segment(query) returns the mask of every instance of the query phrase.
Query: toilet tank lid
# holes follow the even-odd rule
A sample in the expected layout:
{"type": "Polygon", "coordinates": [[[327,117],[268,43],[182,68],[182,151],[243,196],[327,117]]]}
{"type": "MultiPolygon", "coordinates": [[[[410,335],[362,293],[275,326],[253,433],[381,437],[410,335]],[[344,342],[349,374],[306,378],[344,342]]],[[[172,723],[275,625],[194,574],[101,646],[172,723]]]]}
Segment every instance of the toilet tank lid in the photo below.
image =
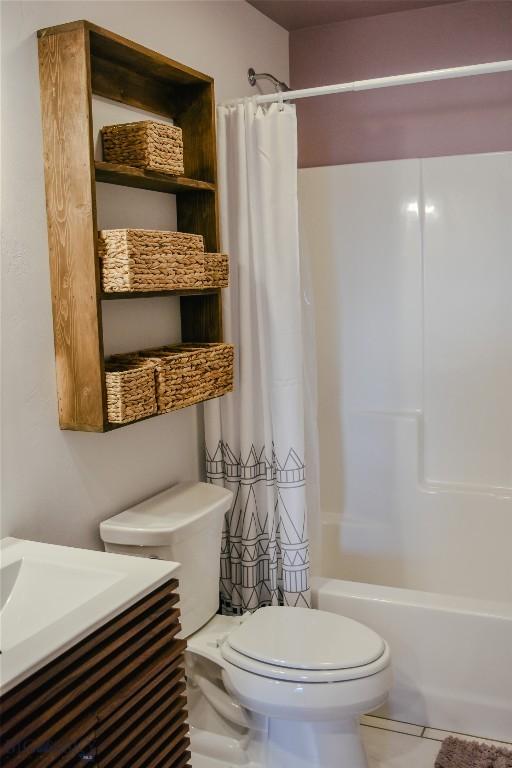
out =
{"type": "Polygon", "coordinates": [[[141,546],[165,546],[175,539],[179,531],[186,529],[190,533],[208,523],[208,517],[213,513],[224,514],[230,508],[232,500],[232,492],[222,487],[202,482],[188,482],[177,484],[100,523],[100,536],[105,543],[141,546]]]}

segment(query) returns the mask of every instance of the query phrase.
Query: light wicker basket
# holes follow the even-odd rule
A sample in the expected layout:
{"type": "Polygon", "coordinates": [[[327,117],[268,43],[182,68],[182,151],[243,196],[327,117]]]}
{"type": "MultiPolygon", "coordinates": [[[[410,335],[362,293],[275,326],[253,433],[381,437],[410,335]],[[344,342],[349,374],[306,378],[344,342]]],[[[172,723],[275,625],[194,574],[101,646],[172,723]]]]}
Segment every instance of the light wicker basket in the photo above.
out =
{"type": "Polygon", "coordinates": [[[209,287],[213,287],[217,288],[228,287],[229,281],[229,262],[228,255],[223,253],[205,253],[205,285],[209,287]]]}
{"type": "Polygon", "coordinates": [[[233,377],[234,349],[233,345],[221,343],[184,343],[145,350],[126,356],[115,356],[117,359],[136,362],[142,358],[149,360],[155,365],[157,406],[159,414],[182,408],[223,395],[233,390],[233,377]]]}
{"type": "Polygon", "coordinates": [[[228,258],[226,254],[205,254],[202,236],[185,233],[134,229],[121,229],[117,230],[104,230],[99,233],[98,250],[102,263],[102,287],[105,292],[119,292],[200,289],[210,287],[225,287],[228,283],[228,258]]]}
{"type": "Polygon", "coordinates": [[[143,358],[122,361],[116,360],[115,356],[105,362],[105,369],[108,422],[116,424],[124,424],[155,414],[157,410],[155,379],[155,362],[149,359],[143,358]]]}
{"type": "Polygon", "coordinates": [[[121,164],[174,175],[184,175],[182,130],[178,127],[153,121],[140,121],[131,123],[106,126],[101,129],[103,148],[103,157],[106,162],[121,164]]]}

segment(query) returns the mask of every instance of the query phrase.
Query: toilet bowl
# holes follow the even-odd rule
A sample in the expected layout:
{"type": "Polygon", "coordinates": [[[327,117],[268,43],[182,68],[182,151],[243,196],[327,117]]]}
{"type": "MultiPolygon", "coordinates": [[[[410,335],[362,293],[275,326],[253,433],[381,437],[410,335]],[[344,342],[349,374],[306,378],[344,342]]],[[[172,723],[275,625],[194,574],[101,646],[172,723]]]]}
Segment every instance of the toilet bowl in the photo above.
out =
{"type": "MultiPolygon", "coordinates": [[[[261,754],[264,768],[341,768],[366,768],[367,764],[359,733],[359,720],[361,715],[378,707],[385,701],[391,685],[390,648],[376,633],[355,621],[322,611],[284,607],[268,607],[259,609],[227,632],[225,625],[216,634],[208,625],[189,639],[189,653],[196,657],[207,657],[221,667],[224,687],[243,710],[261,715],[266,721],[267,741],[261,754]]],[[[225,714],[240,725],[245,723],[233,710],[225,714]]]]}
{"type": "Polygon", "coordinates": [[[191,703],[191,725],[200,726],[191,746],[218,757],[226,743],[225,764],[255,765],[272,768],[368,768],[359,732],[359,717],[383,704],[391,686],[391,663],[389,647],[377,633],[356,621],[324,611],[280,606],[265,607],[241,617],[215,616],[218,606],[219,555],[223,518],[231,503],[231,492],[205,483],[188,483],[175,486],[100,524],[100,532],[107,551],[181,561],[180,592],[183,637],[187,638],[187,672],[191,703]],[[195,710],[201,713],[195,722],[195,710]]]}

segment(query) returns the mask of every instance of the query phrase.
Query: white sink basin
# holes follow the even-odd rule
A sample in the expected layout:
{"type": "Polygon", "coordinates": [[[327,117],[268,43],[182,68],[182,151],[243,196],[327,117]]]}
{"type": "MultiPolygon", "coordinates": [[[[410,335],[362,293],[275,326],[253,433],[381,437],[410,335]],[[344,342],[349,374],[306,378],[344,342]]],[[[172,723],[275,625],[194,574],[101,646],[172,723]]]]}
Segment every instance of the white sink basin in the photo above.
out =
{"type": "Polygon", "coordinates": [[[94,597],[103,593],[111,586],[124,578],[119,572],[71,566],[33,559],[26,556],[0,569],[0,581],[2,594],[0,620],[0,649],[5,652],[44,628],[49,626],[94,597]]]}
{"type": "Polygon", "coordinates": [[[131,605],[175,575],[179,567],[177,563],[58,546],[7,538],[0,542],[0,689],[3,693],[131,605]]]}

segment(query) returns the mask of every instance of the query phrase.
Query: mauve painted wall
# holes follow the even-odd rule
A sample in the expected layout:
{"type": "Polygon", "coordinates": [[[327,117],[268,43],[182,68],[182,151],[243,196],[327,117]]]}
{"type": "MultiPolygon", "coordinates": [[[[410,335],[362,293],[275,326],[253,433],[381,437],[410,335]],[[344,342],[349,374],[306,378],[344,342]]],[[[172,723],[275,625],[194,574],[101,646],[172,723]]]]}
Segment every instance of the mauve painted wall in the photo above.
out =
{"type": "MultiPolygon", "coordinates": [[[[310,167],[358,162],[507,150],[512,150],[512,72],[494,75],[309,99],[297,101],[299,132],[299,167],[310,167]]],[[[469,0],[462,3],[378,16],[295,31],[290,33],[290,70],[292,88],[301,88],[388,75],[508,59],[512,59],[512,0],[469,0]]]]}

